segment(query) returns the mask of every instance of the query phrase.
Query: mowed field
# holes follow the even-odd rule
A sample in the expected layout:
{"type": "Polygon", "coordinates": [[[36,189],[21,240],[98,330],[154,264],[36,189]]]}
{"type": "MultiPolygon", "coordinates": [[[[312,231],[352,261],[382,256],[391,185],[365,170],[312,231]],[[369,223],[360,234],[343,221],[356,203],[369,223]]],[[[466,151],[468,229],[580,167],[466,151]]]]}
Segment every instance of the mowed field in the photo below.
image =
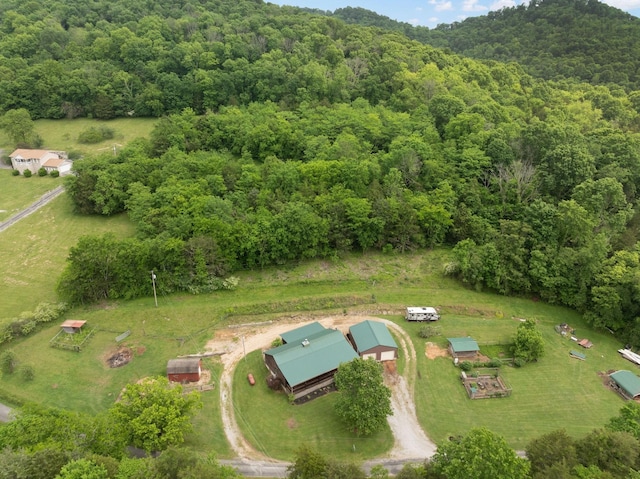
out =
{"type": "MultiPolygon", "coordinates": [[[[621,408],[623,401],[603,385],[602,372],[624,368],[637,372],[637,368],[619,357],[616,351],[621,345],[607,332],[590,331],[577,313],[527,298],[512,298],[471,290],[442,274],[444,264],[451,259],[447,248],[404,254],[352,254],[329,259],[235,273],[241,279],[237,290],[195,296],[186,294],[159,297],[157,308],[152,297],[125,302],[109,302],[73,309],[55,324],[48,325],[29,337],[1,347],[0,352],[11,347],[20,363],[34,366],[35,380],[26,383],[19,375],[6,375],[0,379],[0,397],[9,402],[37,401],[52,406],[93,413],[108,409],[124,385],[147,376],[164,374],[168,358],[200,352],[218,329],[226,329],[229,325],[336,314],[364,313],[383,316],[396,322],[409,331],[418,354],[415,396],[419,421],[436,443],[466,432],[474,426],[486,426],[505,437],[511,446],[520,450],[534,437],[561,427],[577,438],[602,425],[621,408]],[[486,351],[502,351],[511,341],[521,318],[536,319],[545,340],[546,355],[537,363],[520,368],[503,367],[501,372],[514,390],[510,398],[471,401],[467,397],[451,358],[428,359],[425,353],[427,340],[445,349],[447,337],[472,336],[486,351]],[[96,332],[80,353],[53,349],[48,345],[63,319],[84,319],[96,332]],[[440,335],[426,340],[417,336],[421,325],[404,321],[401,313],[406,306],[435,306],[441,308],[440,335]],[[556,333],[553,326],[564,321],[575,328],[577,336],[592,339],[595,347],[585,351],[586,361],[571,359],[568,352],[579,346],[556,333]],[[133,352],[131,363],[119,368],[110,368],[106,360],[123,345],[133,352]],[[114,338],[128,329],[132,334],[119,346],[114,338]]],[[[64,195],[0,234],[0,247],[4,253],[0,269],[1,286],[0,319],[9,320],[45,301],[56,301],[55,287],[70,249],[81,235],[113,232],[121,238],[135,234],[125,214],[111,218],[76,216],[68,198],[64,195]]],[[[313,430],[313,444],[324,453],[338,457],[364,459],[377,455],[390,448],[389,432],[358,443],[331,418],[331,396],[299,406],[290,406],[285,395],[267,391],[259,353],[252,353],[239,367],[234,388],[236,412],[247,437],[261,451],[268,442],[270,457],[291,460],[293,450],[313,430]],[[248,368],[261,378],[253,389],[245,387],[248,368]]],[[[220,458],[233,456],[223,434],[218,389],[203,393],[204,407],[194,421],[195,431],[186,442],[199,451],[215,451],[220,458]]],[[[19,191],[27,207],[51,179],[13,177],[0,175],[0,201],[8,202],[4,191],[19,191]]],[[[221,366],[215,357],[205,361],[215,386],[221,366]]]]}
{"type": "MultiPolygon", "coordinates": [[[[115,147],[116,152],[129,142],[137,138],[147,138],[158,120],[154,118],[119,118],[111,120],[99,120],[84,118],[78,118],[70,120],[48,120],[44,119],[35,121],[35,130],[43,140],[42,149],[61,150],[85,155],[105,153],[112,153],[115,147]],[[93,144],[82,144],[77,141],[80,133],[92,127],[98,128],[104,126],[114,131],[114,138],[93,144]]],[[[0,129],[0,147],[4,149],[6,155],[11,153],[13,146],[4,132],[0,129]]]]}

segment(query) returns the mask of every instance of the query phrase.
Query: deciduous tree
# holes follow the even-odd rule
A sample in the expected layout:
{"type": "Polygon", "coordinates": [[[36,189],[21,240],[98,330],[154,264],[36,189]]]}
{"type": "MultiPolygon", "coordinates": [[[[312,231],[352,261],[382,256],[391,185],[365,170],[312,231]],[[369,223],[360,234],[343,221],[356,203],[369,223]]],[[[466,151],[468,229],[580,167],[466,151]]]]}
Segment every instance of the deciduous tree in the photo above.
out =
{"type": "Polygon", "coordinates": [[[335,383],[338,390],[338,398],[335,405],[336,413],[359,435],[368,435],[378,430],[385,424],[387,416],[393,414],[390,401],[391,391],[383,384],[382,367],[378,362],[368,359],[357,358],[349,362],[341,364],[335,376],[335,383]]]}

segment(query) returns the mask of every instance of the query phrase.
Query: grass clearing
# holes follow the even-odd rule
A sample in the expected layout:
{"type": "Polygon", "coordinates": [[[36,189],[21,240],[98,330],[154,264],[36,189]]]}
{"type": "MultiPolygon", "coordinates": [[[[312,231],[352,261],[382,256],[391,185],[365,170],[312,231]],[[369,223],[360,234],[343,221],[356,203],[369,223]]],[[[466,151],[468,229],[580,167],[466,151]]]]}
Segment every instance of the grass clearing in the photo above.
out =
{"type": "Polygon", "coordinates": [[[359,461],[377,456],[390,449],[393,444],[393,437],[388,426],[374,435],[367,437],[359,437],[347,429],[334,412],[336,394],[329,394],[300,405],[290,405],[284,392],[274,392],[267,387],[266,380],[268,373],[263,361],[261,351],[256,351],[249,354],[239,363],[234,375],[233,394],[235,404],[236,418],[245,436],[257,450],[274,459],[293,460],[296,451],[304,444],[330,457],[342,460],[359,461]],[[252,373],[256,381],[254,387],[248,384],[247,373],[252,373]]]}
{"type": "MultiPolygon", "coordinates": [[[[0,321],[14,317],[25,311],[32,311],[40,302],[57,302],[55,286],[63,268],[70,249],[82,235],[113,232],[120,237],[134,235],[134,230],[126,215],[120,215],[108,218],[93,216],[79,216],[74,214],[70,199],[63,194],[32,214],[18,222],[0,234],[0,250],[5,252],[0,267],[0,285],[3,297],[0,312],[0,321]]],[[[29,178],[38,181],[42,178],[29,178]]]]}
{"type": "MultiPolygon", "coordinates": [[[[114,147],[118,150],[132,140],[141,137],[148,137],[158,120],[157,118],[120,118],[109,120],[100,120],[84,118],[66,119],[52,120],[42,119],[34,121],[36,132],[43,138],[43,149],[61,150],[69,152],[76,151],[83,155],[87,155],[108,152],[112,152],[114,147]],[[92,127],[96,127],[105,126],[115,131],[114,138],[94,144],[82,144],[77,141],[80,133],[92,127]]],[[[10,154],[14,146],[4,132],[0,130],[0,146],[5,149],[6,154],[10,154]]]]}
{"type": "Polygon", "coordinates": [[[30,178],[26,178],[23,176],[11,176],[11,170],[6,170],[0,169],[0,222],[5,221],[37,200],[45,193],[63,184],[63,179],[48,176],[42,177],[35,175],[30,178]]]}

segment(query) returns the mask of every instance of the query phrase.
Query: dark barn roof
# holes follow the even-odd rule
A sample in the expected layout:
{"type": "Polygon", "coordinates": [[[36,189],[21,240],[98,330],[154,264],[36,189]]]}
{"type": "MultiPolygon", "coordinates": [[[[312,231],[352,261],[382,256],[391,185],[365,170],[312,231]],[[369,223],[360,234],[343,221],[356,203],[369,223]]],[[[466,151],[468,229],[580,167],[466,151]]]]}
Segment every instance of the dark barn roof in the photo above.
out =
{"type": "Polygon", "coordinates": [[[167,373],[170,374],[193,373],[198,373],[200,370],[200,358],[181,358],[179,359],[172,359],[168,361],[167,366],[167,373]]]}

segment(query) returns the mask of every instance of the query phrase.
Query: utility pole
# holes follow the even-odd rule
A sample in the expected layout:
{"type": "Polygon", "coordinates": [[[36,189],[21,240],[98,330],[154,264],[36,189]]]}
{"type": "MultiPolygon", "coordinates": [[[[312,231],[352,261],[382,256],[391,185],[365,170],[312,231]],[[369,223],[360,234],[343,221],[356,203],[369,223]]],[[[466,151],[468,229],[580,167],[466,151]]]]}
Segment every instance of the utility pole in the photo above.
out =
{"type": "Polygon", "coordinates": [[[155,307],[158,307],[157,297],[156,288],[156,282],[155,284],[156,276],[153,270],[151,270],[151,276],[153,288],[154,298],[155,303],[155,307]]]}

